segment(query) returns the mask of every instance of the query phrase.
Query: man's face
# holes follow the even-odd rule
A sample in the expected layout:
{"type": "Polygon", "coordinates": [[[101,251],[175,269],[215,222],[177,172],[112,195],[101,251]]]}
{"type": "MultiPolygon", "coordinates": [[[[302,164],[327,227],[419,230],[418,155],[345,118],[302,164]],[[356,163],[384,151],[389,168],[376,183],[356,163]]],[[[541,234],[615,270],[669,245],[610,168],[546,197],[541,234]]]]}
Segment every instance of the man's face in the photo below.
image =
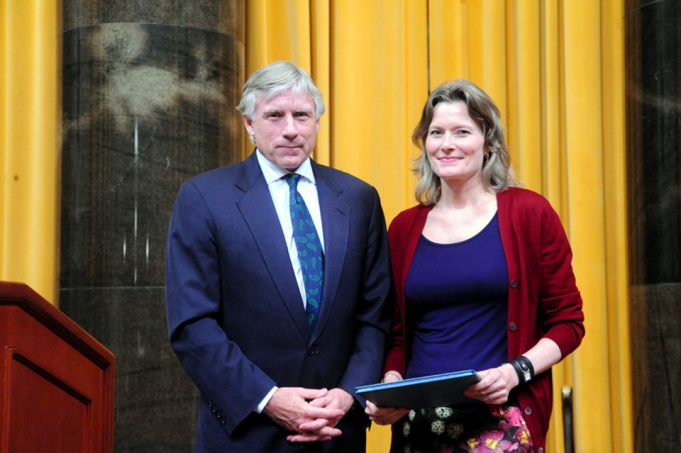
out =
{"type": "Polygon", "coordinates": [[[270,99],[259,99],[256,104],[255,118],[252,120],[244,115],[245,126],[249,134],[253,136],[259,151],[271,162],[285,171],[295,171],[310,155],[316,145],[316,135],[320,126],[319,120],[316,116],[314,102],[307,94],[294,94],[290,89],[270,99]]]}

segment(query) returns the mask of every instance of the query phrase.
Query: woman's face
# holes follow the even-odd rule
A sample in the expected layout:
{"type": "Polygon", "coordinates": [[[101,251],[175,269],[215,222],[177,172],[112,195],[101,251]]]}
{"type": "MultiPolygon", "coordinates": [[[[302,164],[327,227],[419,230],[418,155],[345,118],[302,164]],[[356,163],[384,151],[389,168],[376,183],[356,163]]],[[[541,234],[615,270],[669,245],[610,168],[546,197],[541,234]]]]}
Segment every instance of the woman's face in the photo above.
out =
{"type": "Polygon", "coordinates": [[[481,177],[481,173],[485,148],[485,140],[482,130],[476,122],[469,114],[467,105],[463,102],[438,103],[434,110],[433,118],[429,127],[425,143],[425,147],[432,170],[444,182],[459,182],[464,183],[481,177]]]}

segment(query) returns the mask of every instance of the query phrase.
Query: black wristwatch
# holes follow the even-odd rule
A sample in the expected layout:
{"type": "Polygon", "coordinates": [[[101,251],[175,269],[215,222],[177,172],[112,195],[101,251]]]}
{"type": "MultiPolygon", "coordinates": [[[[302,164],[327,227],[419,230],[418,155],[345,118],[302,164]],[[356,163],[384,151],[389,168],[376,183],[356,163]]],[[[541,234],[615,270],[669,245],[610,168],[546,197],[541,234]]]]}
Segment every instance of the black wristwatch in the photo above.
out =
{"type": "Polygon", "coordinates": [[[516,372],[518,376],[519,382],[524,384],[530,381],[534,376],[534,370],[532,364],[529,359],[523,356],[520,356],[510,362],[516,372]]]}

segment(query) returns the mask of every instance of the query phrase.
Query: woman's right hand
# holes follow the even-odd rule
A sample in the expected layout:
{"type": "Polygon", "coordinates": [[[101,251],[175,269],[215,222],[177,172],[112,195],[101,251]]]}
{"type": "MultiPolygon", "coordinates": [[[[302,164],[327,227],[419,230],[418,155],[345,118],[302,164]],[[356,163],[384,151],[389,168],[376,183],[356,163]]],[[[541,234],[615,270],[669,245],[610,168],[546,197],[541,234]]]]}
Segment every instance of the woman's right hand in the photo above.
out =
{"type": "MultiPolygon", "coordinates": [[[[380,425],[389,425],[396,422],[409,412],[409,409],[378,407],[369,401],[367,401],[366,404],[365,412],[372,421],[380,425]]],[[[393,382],[402,380],[402,376],[398,373],[390,370],[384,377],[383,382],[393,382]]]]}

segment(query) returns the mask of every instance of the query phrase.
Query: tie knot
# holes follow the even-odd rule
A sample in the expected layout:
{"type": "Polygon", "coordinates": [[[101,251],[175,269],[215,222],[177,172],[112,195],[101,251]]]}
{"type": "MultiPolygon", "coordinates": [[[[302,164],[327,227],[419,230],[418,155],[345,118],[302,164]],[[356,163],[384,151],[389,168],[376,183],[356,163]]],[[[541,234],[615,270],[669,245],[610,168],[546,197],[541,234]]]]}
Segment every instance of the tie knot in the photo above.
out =
{"type": "Polygon", "coordinates": [[[294,173],[290,173],[284,176],[284,177],[291,189],[296,189],[298,183],[300,179],[300,174],[294,173]]]}

